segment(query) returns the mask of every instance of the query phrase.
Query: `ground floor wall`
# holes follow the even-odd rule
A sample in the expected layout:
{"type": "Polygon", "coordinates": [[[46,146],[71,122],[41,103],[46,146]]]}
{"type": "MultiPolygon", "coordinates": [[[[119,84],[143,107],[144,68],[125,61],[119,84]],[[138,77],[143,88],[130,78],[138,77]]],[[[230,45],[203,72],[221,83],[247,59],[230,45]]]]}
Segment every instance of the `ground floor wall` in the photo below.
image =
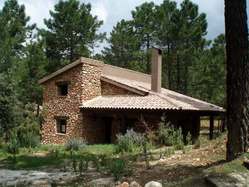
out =
{"type": "Polygon", "coordinates": [[[131,112],[127,111],[111,112],[110,111],[106,112],[101,111],[97,112],[93,112],[87,111],[82,113],[83,122],[82,120],[83,133],[83,137],[90,143],[111,143],[115,142],[117,134],[124,134],[128,129],[132,129],[138,132],[144,133],[149,130],[154,130],[158,129],[159,125],[162,121],[162,117],[166,118],[166,122],[177,127],[181,127],[183,131],[183,135],[186,136],[189,132],[195,141],[198,138],[200,129],[200,114],[194,114],[182,113],[180,116],[179,113],[151,112],[131,112]]]}
{"type": "Polygon", "coordinates": [[[128,129],[132,129],[138,132],[144,133],[149,130],[154,130],[158,129],[159,125],[162,121],[162,117],[165,117],[165,121],[177,127],[181,127],[185,137],[189,132],[192,136],[194,141],[198,138],[200,130],[200,117],[204,115],[203,113],[177,111],[173,112],[153,111],[142,112],[136,111],[81,111],[77,114],[78,113],[71,114],[65,113],[61,109],[62,113],[58,116],[68,116],[67,123],[67,127],[66,134],[61,134],[57,133],[56,128],[56,121],[55,117],[59,114],[54,115],[52,114],[47,115],[43,124],[41,133],[42,135],[42,143],[47,144],[61,144],[65,143],[68,139],[77,138],[84,138],[88,143],[93,144],[114,143],[118,134],[124,134],[128,129]]]}
{"type": "Polygon", "coordinates": [[[74,112],[70,113],[61,109],[60,112],[54,113],[51,112],[46,115],[44,119],[45,119],[42,125],[41,130],[41,138],[42,138],[41,142],[44,144],[62,144],[66,143],[68,139],[80,137],[82,137],[82,132],[83,128],[82,123],[82,115],[80,111],[78,113],[74,112]],[[57,128],[57,118],[61,118],[60,117],[66,118],[66,133],[58,133],[57,128]]]}

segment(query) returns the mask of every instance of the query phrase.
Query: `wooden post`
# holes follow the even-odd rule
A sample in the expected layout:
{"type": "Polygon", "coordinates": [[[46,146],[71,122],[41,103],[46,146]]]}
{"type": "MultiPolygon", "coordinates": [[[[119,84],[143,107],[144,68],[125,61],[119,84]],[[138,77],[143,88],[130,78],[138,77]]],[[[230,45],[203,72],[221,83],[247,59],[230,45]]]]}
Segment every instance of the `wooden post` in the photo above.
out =
{"type": "Polygon", "coordinates": [[[209,139],[212,140],[213,138],[214,124],[214,117],[212,114],[210,117],[210,121],[209,134],[209,139]]]}
{"type": "Polygon", "coordinates": [[[190,133],[191,131],[192,141],[193,145],[195,143],[197,143],[195,142],[199,139],[200,131],[200,116],[197,115],[193,117],[191,121],[192,121],[192,127],[190,133]]]}
{"type": "Polygon", "coordinates": [[[222,133],[225,132],[226,128],[226,120],[224,116],[222,116],[221,127],[221,131],[222,133]]]}

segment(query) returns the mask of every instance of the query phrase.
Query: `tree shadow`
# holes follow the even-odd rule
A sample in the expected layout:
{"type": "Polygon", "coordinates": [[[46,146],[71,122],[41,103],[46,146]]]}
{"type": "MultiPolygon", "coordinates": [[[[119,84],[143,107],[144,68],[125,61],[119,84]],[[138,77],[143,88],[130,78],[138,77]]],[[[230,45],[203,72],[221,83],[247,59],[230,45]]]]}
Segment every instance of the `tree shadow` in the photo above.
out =
{"type": "Polygon", "coordinates": [[[223,159],[222,159],[205,166],[197,166],[184,164],[166,165],[156,165],[151,167],[151,168],[146,170],[146,169],[138,171],[139,172],[138,174],[136,170],[136,176],[138,176],[135,180],[142,185],[145,185],[146,182],[151,181],[159,181],[165,185],[163,186],[176,186],[193,187],[191,186],[199,187],[197,186],[203,187],[210,186],[205,182],[205,177],[208,173],[204,171],[211,167],[226,163],[227,161],[223,159]]]}

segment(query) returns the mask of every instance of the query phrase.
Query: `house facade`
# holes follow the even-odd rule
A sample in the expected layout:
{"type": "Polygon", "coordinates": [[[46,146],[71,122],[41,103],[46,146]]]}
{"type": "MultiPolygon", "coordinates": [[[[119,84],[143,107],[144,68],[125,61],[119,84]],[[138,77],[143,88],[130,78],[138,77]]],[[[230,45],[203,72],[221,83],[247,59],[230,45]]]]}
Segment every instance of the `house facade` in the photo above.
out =
{"type": "Polygon", "coordinates": [[[90,143],[110,143],[115,141],[117,134],[126,132],[126,130],[131,128],[136,131],[143,132],[147,129],[156,129],[161,119],[161,115],[166,115],[167,119],[173,124],[182,128],[184,134],[191,133],[193,138],[197,138],[199,134],[201,116],[217,116],[223,113],[224,109],[220,107],[161,87],[161,55],[159,49],[153,49],[152,60],[152,75],[145,74],[138,72],[105,64],[103,62],[86,58],[82,58],[43,78],[39,82],[43,87],[43,116],[44,120],[41,132],[43,144],[60,144],[65,143],[67,139],[79,137],[84,138],[90,143]]]}

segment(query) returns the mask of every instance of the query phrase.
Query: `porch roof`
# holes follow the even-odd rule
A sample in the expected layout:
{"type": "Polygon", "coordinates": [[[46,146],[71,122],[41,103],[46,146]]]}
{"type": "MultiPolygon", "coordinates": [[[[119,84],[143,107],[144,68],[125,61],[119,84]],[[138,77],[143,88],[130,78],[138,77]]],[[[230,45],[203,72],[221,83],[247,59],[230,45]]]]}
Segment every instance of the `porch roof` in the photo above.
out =
{"type": "Polygon", "coordinates": [[[209,105],[205,104],[196,106],[194,103],[188,102],[184,102],[177,99],[179,98],[168,97],[162,96],[158,94],[152,93],[149,94],[145,96],[124,95],[104,96],[99,96],[91,100],[84,102],[81,106],[82,109],[92,109],[90,110],[97,109],[101,109],[106,110],[110,109],[125,110],[135,109],[142,110],[174,110],[181,111],[179,110],[198,111],[205,111],[220,112],[224,112],[224,109],[220,107],[210,104],[209,105]]]}

